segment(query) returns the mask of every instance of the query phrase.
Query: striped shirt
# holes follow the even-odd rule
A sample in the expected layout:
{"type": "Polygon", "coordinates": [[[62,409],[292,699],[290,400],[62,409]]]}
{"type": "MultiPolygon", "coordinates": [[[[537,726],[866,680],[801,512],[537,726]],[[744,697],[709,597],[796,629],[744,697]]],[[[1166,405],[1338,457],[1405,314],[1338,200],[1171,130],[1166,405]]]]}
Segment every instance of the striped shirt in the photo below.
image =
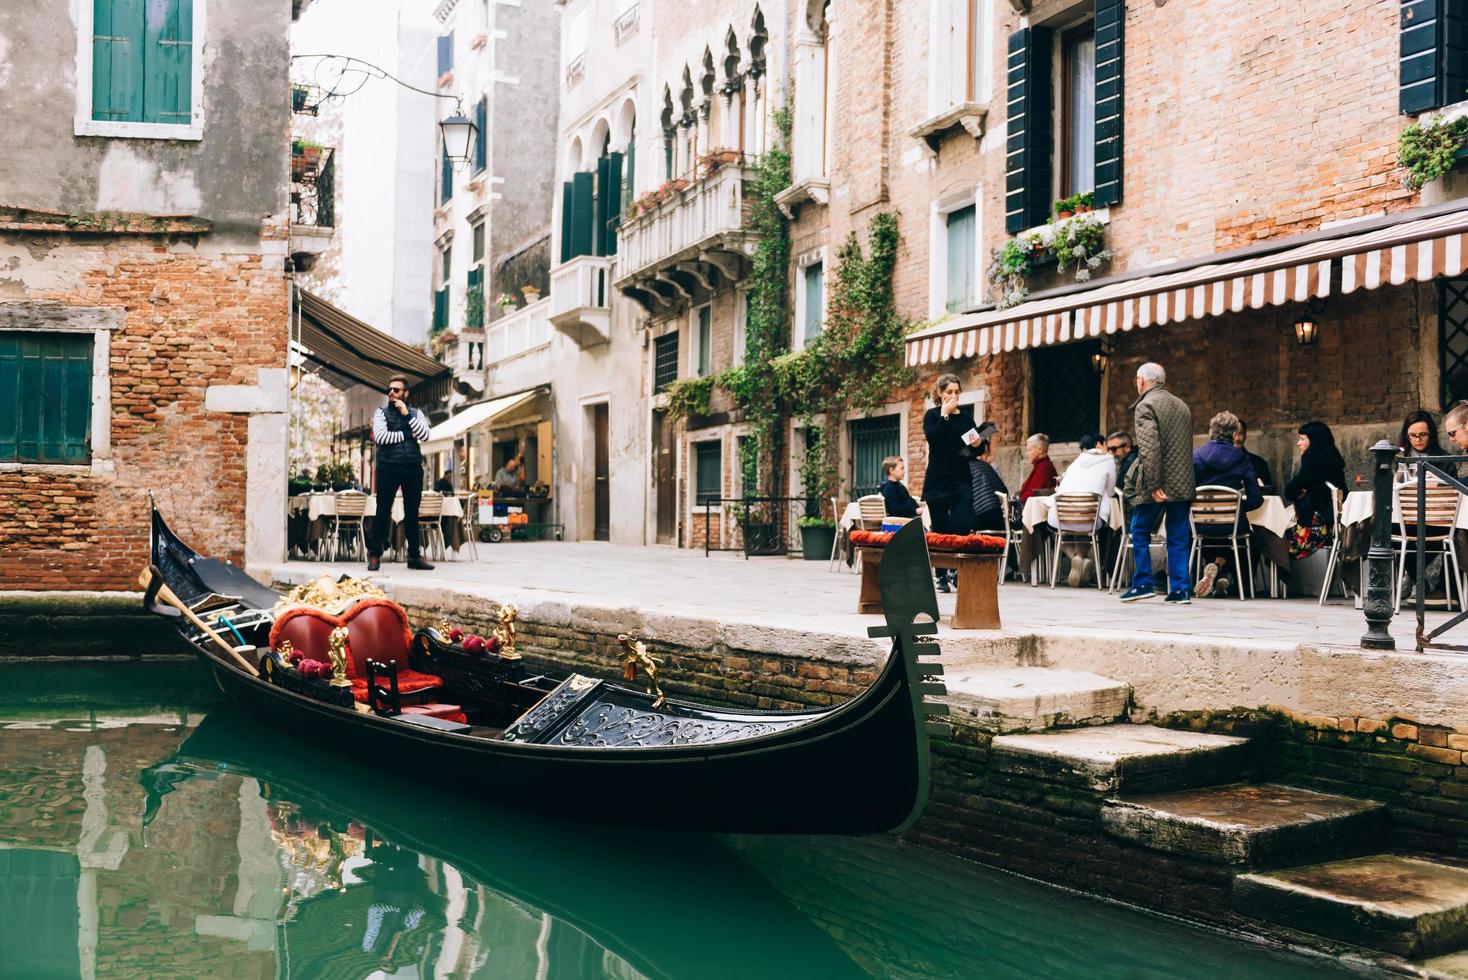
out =
{"type": "MultiPolygon", "coordinates": [[[[403,442],[405,438],[404,432],[388,428],[386,417],[386,407],[379,406],[373,413],[372,432],[373,440],[378,446],[403,442]]],[[[429,438],[430,426],[424,414],[416,408],[409,407],[408,425],[418,442],[425,442],[429,438]]]]}

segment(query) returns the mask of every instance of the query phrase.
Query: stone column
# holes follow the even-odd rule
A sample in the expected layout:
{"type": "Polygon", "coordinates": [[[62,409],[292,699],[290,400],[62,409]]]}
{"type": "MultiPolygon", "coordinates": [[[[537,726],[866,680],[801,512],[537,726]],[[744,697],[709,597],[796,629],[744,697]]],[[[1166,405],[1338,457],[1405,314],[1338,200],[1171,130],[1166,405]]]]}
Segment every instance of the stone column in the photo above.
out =
{"type": "Polygon", "coordinates": [[[245,571],[267,583],[271,565],[283,560],[286,552],[286,491],[288,460],[287,373],[285,368],[259,368],[256,385],[213,385],[206,388],[205,407],[207,411],[249,415],[245,499],[245,571]]]}

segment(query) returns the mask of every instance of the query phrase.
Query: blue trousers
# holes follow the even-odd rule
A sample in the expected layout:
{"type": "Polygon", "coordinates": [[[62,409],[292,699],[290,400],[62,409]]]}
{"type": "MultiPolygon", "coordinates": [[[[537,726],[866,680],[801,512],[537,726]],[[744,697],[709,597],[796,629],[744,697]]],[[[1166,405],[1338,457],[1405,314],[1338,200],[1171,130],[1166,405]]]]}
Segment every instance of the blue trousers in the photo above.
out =
{"type": "Polygon", "coordinates": [[[1133,586],[1155,588],[1150,547],[1153,532],[1165,519],[1169,592],[1191,589],[1189,562],[1191,542],[1190,503],[1186,501],[1169,501],[1161,504],[1151,502],[1134,505],[1130,530],[1134,556],[1133,586]]]}

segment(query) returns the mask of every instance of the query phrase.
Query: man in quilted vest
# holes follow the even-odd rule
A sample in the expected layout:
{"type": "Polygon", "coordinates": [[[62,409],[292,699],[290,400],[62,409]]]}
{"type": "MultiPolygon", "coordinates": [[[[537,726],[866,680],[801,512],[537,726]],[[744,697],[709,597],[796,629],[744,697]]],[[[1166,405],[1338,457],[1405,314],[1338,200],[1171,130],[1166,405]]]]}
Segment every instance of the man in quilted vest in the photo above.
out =
{"type": "Polygon", "coordinates": [[[1149,362],[1139,367],[1135,381],[1139,397],[1133,404],[1135,443],[1139,455],[1127,473],[1124,495],[1132,506],[1131,532],[1135,565],[1132,587],[1120,597],[1126,603],[1155,597],[1150,545],[1153,533],[1165,520],[1169,587],[1165,602],[1189,605],[1192,596],[1188,564],[1191,542],[1189,510],[1195,489],[1192,455],[1193,429],[1190,409],[1186,403],[1165,389],[1166,375],[1161,365],[1149,362]]]}

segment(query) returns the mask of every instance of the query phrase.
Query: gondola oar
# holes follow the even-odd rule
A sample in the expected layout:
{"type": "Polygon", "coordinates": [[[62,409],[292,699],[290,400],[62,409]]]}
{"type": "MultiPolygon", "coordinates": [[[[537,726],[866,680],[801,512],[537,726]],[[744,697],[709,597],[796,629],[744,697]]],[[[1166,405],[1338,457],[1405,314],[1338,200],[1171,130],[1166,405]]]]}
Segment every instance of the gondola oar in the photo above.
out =
{"type": "MultiPolygon", "coordinates": [[[[179,610],[191,623],[205,634],[241,668],[253,676],[258,677],[259,671],[251,664],[225,639],[199,617],[173,593],[171,589],[160,580],[156,584],[156,594],[167,604],[179,610]]],[[[146,590],[151,590],[153,586],[153,573],[151,569],[144,569],[139,576],[140,585],[146,590]]]]}

